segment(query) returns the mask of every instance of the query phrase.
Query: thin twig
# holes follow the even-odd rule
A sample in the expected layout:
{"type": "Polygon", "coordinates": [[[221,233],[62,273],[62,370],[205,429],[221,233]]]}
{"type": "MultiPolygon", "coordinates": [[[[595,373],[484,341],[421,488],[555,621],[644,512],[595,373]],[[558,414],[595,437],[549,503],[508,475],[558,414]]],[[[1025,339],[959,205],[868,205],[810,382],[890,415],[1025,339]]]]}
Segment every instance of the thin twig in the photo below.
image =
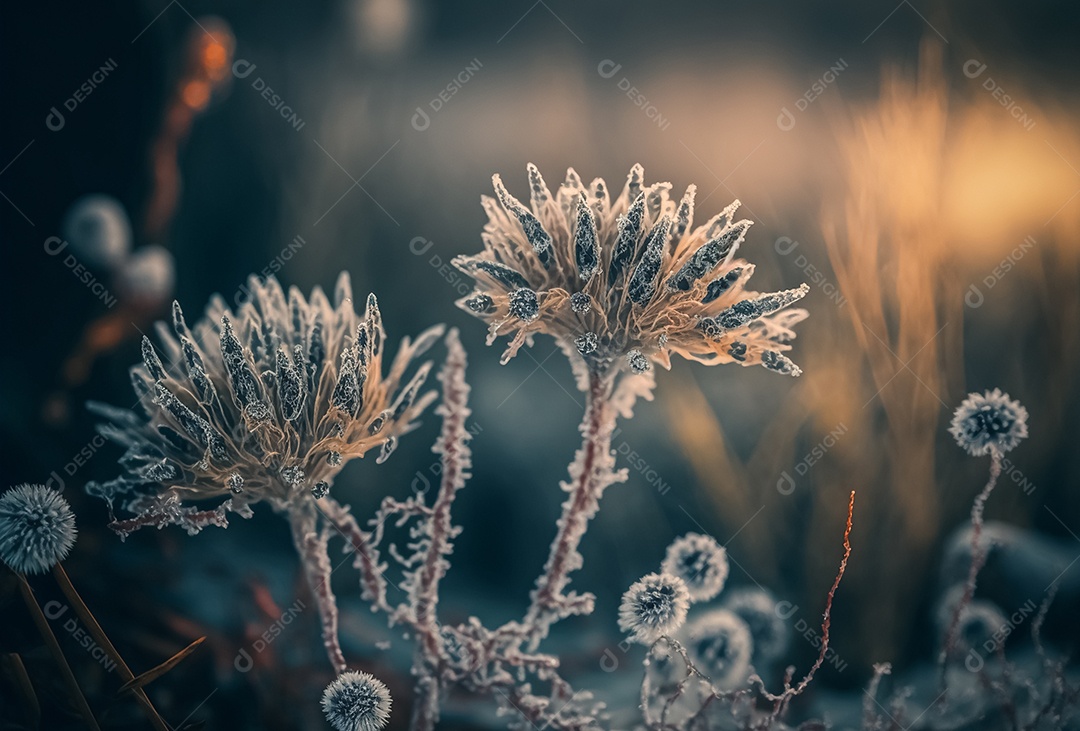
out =
{"type": "MultiPolygon", "coordinates": [[[[134,680],[134,675],[99,624],[73,585],[61,564],[57,563],[53,568],[53,575],[65,595],[71,603],[75,611],[94,639],[107,653],[119,669],[125,683],[134,680]]],[[[170,731],[170,727],[161,717],[142,688],[138,687],[132,690],[153,726],[160,731],[170,731]]]]}
{"type": "Polygon", "coordinates": [[[954,609],[949,628],[939,658],[939,685],[942,690],[946,689],[945,678],[947,661],[954,651],[958,638],[961,615],[973,600],[979,572],[985,564],[988,553],[980,544],[983,525],[983,516],[985,505],[995,486],[1001,470],[1001,453],[995,449],[991,449],[991,462],[988,482],[973,503],[971,515],[972,532],[971,547],[971,564],[962,597],[954,609]]]}
{"type": "Polygon", "coordinates": [[[24,576],[18,573],[17,578],[24,601],[30,612],[34,622],[47,645],[55,661],[60,668],[61,674],[87,725],[95,731],[101,731],[57,640],[31,589],[24,576]]]}

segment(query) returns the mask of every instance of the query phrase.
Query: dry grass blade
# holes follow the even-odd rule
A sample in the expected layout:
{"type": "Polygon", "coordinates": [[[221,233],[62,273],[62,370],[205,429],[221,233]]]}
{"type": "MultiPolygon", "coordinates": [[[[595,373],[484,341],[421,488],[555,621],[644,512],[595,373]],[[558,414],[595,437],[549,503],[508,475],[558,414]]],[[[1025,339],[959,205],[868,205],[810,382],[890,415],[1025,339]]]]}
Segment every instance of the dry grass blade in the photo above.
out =
{"type": "Polygon", "coordinates": [[[121,693],[131,690],[144,687],[155,680],[167,673],[190,655],[205,641],[206,637],[204,636],[197,639],[186,647],[159,665],[127,681],[120,689],[121,693]]]}
{"type": "Polygon", "coordinates": [[[100,729],[56,638],[27,581],[22,575],[17,575],[21,593],[35,624],[46,643],[55,661],[59,667],[64,680],[82,715],[87,725],[96,731],[100,729]]]}
{"type": "MultiPolygon", "coordinates": [[[[57,563],[53,568],[53,574],[61,589],[72,605],[75,611],[94,639],[116,663],[125,681],[130,682],[135,676],[111,642],[71,582],[61,564],[57,563]]],[[[171,727],[160,716],[143,690],[137,686],[133,692],[154,727],[160,731],[171,731],[171,727]]]]}
{"type": "Polygon", "coordinates": [[[4,674],[12,677],[14,684],[21,694],[30,727],[36,728],[40,726],[40,704],[21,657],[16,653],[8,653],[0,657],[0,664],[4,669],[4,674]]]}

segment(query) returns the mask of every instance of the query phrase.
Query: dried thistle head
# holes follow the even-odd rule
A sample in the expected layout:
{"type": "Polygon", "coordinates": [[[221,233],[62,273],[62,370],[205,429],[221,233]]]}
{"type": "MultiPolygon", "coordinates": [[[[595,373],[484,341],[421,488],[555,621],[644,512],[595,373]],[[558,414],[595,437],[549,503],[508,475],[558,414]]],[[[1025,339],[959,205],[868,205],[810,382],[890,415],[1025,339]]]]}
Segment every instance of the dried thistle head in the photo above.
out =
{"type": "Polygon", "coordinates": [[[233,313],[219,295],[212,298],[204,318],[189,327],[177,302],[173,306],[172,327],[157,323],[161,352],[145,337],[142,344],[143,363],[132,368],[131,377],[140,402],[134,411],[91,402],[90,409],[109,420],[98,431],[128,449],[120,462],[125,472],[113,481],[88,484],[88,491],[137,515],[113,524],[122,535],[144,525],[180,524],[193,534],[208,524],[224,525],[226,511],[250,515],[250,505],[265,500],[276,510],[289,510],[299,504],[324,497],[338,472],[350,460],[381,446],[380,462],[385,459],[436,394],[419,394],[432,364],[425,362],[405,381],[410,365],[440,337],[442,326],[429,329],[413,343],[406,337],[388,368],[384,368],[384,332],[377,300],[370,294],[363,318],[354,309],[349,276],[343,272],[338,279],[333,306],[318,286],[307,300],[295,286],[286,294],[273,276],[263,282],[252,275],[248,284],[249,299],[233,313]],[[205,501],[218,501],[209,511],[193,505],[205,501]]]}
{"type": "Polygon", "coordinates": [[[483,197],[482,202],[489,219],[482,236],[484,249],[479,255],[455,257],[453,264],[476,280],[476,290],[457,304],[489,324],[489,344],[502,333],[513,337],[502,359],[506,363],[536,332],[551,335],[574,357],[580,356],[590,371],[601,374],[622,367],[641,374],[654,362],[669,369],[671,352],[707,364],[727,363],[758,364],[796,377],[802,371],[783,354],[794,335],[793,326],[808,315],[803,309],[784,309],[807,294],[808,286],[764,295],[746,287],[754,266],[734,256],[752,222],[734,218],[738,200],[700,226],[693,226],[695,186],[690,185],[679,202],[670,196],[671,183],[644,184],[642,166],[634,165],[620,194],[612,200],[607,184],[600,178],[585,186],[573,168],[553,195],[535,166],[529,165],[531,205],[522,204],[507,191],[498,175],[493,178],[497,198],[483,197]]]}

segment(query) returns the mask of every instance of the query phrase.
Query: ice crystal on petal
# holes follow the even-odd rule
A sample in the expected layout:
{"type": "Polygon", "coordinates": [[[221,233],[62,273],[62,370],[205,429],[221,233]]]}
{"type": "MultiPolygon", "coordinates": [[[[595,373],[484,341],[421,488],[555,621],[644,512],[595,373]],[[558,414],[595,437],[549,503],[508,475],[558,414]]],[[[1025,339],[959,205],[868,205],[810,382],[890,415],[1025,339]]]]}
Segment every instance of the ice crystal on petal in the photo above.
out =
{"type": "Polygon", "coordinates": [[[735,363],[764,366],[780,373],[797,375],[802,371],[783,355],[794,335],[793,326],[806,317],[806,311],[788,308],[807,293],[808,286],[765,295],[746,288],[754,266],[736,256],[752,222],[734,219],[738,201],[702,225],[694,226],[694,186],[679,199],[672,197],[669,182],[645,186],[643,168],[634,166],[620,195],[612,200],[602,179],[586,187],[572,170],[564,183],[552,192],[534,166],[529,165],[530,208],[511,195],[498,176],[493,177],[496,197],[482,200],[489,219],[482,236],[485,249],[477,255],[456,257],[452,263],[476,281],[476,289],[457,304],[489,325],[489,344],[502,334],[511,338],[503,360],[507,361],[537,333],[553,336],[572,359],[582,359],[591,372],[608,373],[623,367],[623,359],[632,351],[667,369],[672,353],[707,364],[735,363]],[[596,348],[579,348],[583,332],[595,336],[596,348]]]}
{"type": "Polygon", "coordinates": [[[591,302],[588,295],[582,292],[576,292],[570,297],[571,308],[576,314],[583,315],[588,313],[591,308],[591,302]]]}
{"type": "Polygon", "coordinates": [[[338,678],[328,685],[323,694],[321,703],[328,722],[338,731],[380,731],[389,721],[392,701],[389,691],[384,683],[366,672],[349,671],[341,674],[338,678]]]}
{"type": "Polygon", "coordinates": [[[973,456],[985,455],[993,450],[1002,453],[1009,451],[1017,446],[1022,439],[1028,436],[1027,420],[1028,412],[1020,403],[998,389],[980,394],[971,392],[955,411],[949,430],[959,445],[973,456]]]}
{"type": "Polygon", "coordinates": [[[382,343],[385,338],[377,301],[370,296],[362,316],[355,311],[348,274],[340,275],[332,303],[318,287],[307,298],[295,287],[286,293],[272,276],[264,281],[252,276],[243,290],[248,300],[231,310],[220,296],[212,298],[203,318],[190,324],[179,305],[174,302],[170,326],[158,324],[160,348],[147,339],[141,344],[142,362],[132,369],[132,380],[142,407],[131,412],[92,402],[89,408],[107,421],[98,431],[128,449],[121,463],[125,472],[111,481],[88,484],[87,491],[137,515],[132,520],[119,519],[114,526],[124,533],[144,525],[180,524],[193,533],[205,525],[224,525],[226,512],[249,514],[251,504],[266,501],[283,512],[312,499],[312,485],[330,484],[346,462],[407,433],[435,394],[420,392],[428,366],[420,365],[411,381],[406,378],[414,362],[442,333],[435,327],[412,342],[405,338],[392,364],[385,364],[382,343]],[[192,504],[205,502],[217,506],[207,510],[192,504]]]}
{"type": "Polygon", "coordinates": [[[664,573],[680,578],[686,583],[691,602],[706,601],[718,595],[723,588],[729,573],[729,567],[725,549],[712,537],[695,533],[689,533],[674,541],[668,548],[661,568],[664,573]]]}
{"type": "Polygon", "coordinates": [[[635,373],[639,374],[644,373],[650,369],[650,364],[647,358],[642,354],[640,350],[634,349],[627,353],[627,362],[631,370],[635,373]]]}
{"type": "Polygon", "coordinates": [[[672,575],[652,573],[645,576],[635,583],[624,593],[619,610],[619,626],[622,631],[629,633],[632,640],[645,644],[650,644],[663,636],[674,634],[685,622],[690,600],[689,591],[682,579],[672,575]]]}
{"type": "Polygon", "coordinates": [[[18,574],[44,574],[67,555],[75,542],[76,532],[74,516],[68,503],[57,491],[43,485],[24,484],[7,490],[0,498],[0,559],[18,574]]]}

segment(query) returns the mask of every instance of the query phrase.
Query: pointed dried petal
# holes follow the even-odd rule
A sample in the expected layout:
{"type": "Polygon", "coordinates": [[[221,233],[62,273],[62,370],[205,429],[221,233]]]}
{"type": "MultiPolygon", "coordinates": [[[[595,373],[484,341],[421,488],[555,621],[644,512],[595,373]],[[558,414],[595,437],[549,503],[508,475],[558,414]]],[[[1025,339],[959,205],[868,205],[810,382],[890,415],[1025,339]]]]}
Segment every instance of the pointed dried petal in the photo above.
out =
{"type": "Polygon", "coordinates": [[[599,266],[599,249],[597,228],[593,212],[584,195],[579,198],[577,221],[575,236],[575,260],[579,276],[584,283],[588,283],[599,266]]]}
{"type": "Polygon", "coordinates": [[[638,195],[624,216],[619,216],[618,227],[618,234],[609,267],[608,280],[609,287],[613,286],[619,277],[631,262],[636,251],[644,216],[645,202],[643,195],[638,195]]]}
{"type": "Polygon", "coordinates": [[[742,220],[701,246],[673,276],[668,279],[667,287],[671,291],[687,291],[700,279],[708,274],[722,261],[728,258],[744,239],[746,232],[753,223],[748,220],[742,220]]]}
{"type": "Polygon", "coordinates": [[[473,257],[457,256],[451,262],[465,273],[471,273],[476,270],[480,270],[508,288],[521,288],[530,286],[528,280],[517,271],[503,264],[473,257]]]}
{"type": "Polygon", "coordinates": [[[496,175],[493,178],[493,185],[500,202],[506,210],[517,218],[527,239],[544,267],[549,268],[552,261],[552,239],[535,215],[524,206],[507,191],[501,180],[500,176],[496,175]]]}
{"type": "Polygon", "coordinates": [[[664,251],[672,223],[670,216],[664,216],[650,232],[645,242],[643,255],[628,285],[628,296],[633,303],[640,305],[645,304],[651,300],[656,290],[657,282],[662,264],[664,251]]]}
{"type": "Polygon", "coordinates": [[[164,367],[153,345],[147,336],[143,336],[141,346],[142,358],[149,374],[156,381],[165,380],[167,377],[164,367]]]}

